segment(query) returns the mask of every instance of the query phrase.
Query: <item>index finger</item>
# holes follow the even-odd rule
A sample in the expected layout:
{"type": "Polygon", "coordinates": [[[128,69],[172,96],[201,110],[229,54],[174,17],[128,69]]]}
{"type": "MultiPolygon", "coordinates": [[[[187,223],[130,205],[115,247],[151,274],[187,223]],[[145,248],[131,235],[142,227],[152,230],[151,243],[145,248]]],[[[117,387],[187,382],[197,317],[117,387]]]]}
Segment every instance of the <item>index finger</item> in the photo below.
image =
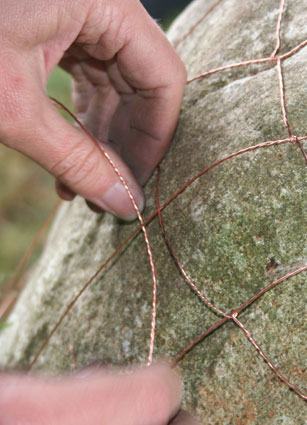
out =
{"type": "Polygon", "coordinates": [[[9,424],[26,423],[33,425],[45,425],[49,424],[58,425],[99,425],[103,424],[114,425],[166,425],[179,409],[181,386],[179,378],[171,369],[164,365],[157,365],[136,370],[132,373],[126,373],[114,374],[99,370],[95,373],[83,378],[71,377],[54,380],[20,376],[12,376],[5,374],[0,374],[0,400],[1,422],[9,424]]]}
{"type": "Polygon", "coordinates": [[[122,151],[123,156],[142,183],[147,180],[168,149],[178,118],[186,80],[186,73],[184,65],[174,49],[170,44],[162,31],[138,2],[133,13],[128,14],[123,25],[128,35],[125,46],[117,55],[118,68],[124,80],[135,89],[135,95],[128,94],[126,99],[130,104],[130,112],[125,107],[125,101],[121,104],[113,128],[121,128],[120,121],[128,112],[130,128],[129,133],[121,136],[126,138],[122,151]]]}
{"type": "MultiPolygon", "coordinates": [[[[133,0],[126,2],[114,0],[108,4],[108,11],[103,8],[98,25],[93,25],[99,18],[94,19],[100,9],[93,9],[96,13],[88,20],[92,25],[87,25],[76,42],[90,57],[103,62],[107,73],[110,86],[121,96],[113,116],[108,135],[109,140],[133,171],[139,182],[144,183],[152,173],[156,166],[165,154],[168,148],[177,123],[186,80],[186,71],[183,63],[167,39],[164,33],[148,14],[139,1],[133,0]]],[[[110,114],[109,98],[105,95],[105,79],[102,80],[102,90],[98,90],[98,97],[95,102],[95,112],[89,112],[94,116],[86,118],[89,123],[97,120],[104,123],[110,114]],[[96,115],[101,115],[99,120],[96,115]]],[[[90,69],[90,64],[82,62],[90,79],[97,79],[97,70],[90,69]]],[[[79,50],[73,49],[70,54],[77,56],[81,54],[79,50]]]]}

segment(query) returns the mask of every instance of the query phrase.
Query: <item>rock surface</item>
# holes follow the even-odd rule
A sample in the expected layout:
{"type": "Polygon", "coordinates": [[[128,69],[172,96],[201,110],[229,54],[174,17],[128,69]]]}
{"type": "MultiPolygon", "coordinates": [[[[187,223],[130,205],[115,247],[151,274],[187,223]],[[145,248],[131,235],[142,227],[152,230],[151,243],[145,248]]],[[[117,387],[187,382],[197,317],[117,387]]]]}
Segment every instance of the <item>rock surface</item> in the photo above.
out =
{"type": "MultiPolygon", "coordinates": [[[[227,311],[237,307],[272,281],[306,264],[307,254],[307,233],[306,168],[301,151],[296,144],[285,144],[244,154],[223,163],[196,181],[163,211],[166,228],[175,250],[191,278],[216,305],[227,311]]],[[[259,65],[246,66],[217,73],[187,85],[181,117],[171,150],[161,165],[160,198],[162,203],[192,176],[214,162],[233,152],[259,143],[289,137],[282,118],[277,67],[273,62],[259,65]]],[[[147,356],[151,315],[151,277],[143,239],[140,233],[94,281],[62,323],[35,365],[35,369],[56,373],[81,367],[97,359],[116,365],[144,362],[147,356]]],[[[11,325],[0,334],[0,367],[17,369],[27,366],[66,307],[88,279],[129,234],[137,227],[137,223],[124,224],[109,215],[98,216],[88,211],[82,200],[78,199],[71,204],[62,207],[55,222],[45,251],[9,320],[11,325]]],[[[185,380],[184,406],[205,424],[271,424],[304,425],[306,417],[304,401],[278,379],[235,324],[227,323],[199,344],[179,363],[185,380]]],[[[197,27],[177,48],[186,64],[190,77],[219,66],[250,59],[270,56],[276,44],[275,29],[279,11],[279,1],[223,0],[213,9],[214,2],[197,0],[179,17],[168,34],[175,44],[206,11],[212,10],[197,27]]],[[[304,316],[306,301],[306,273],[301,273],[276,287],[242,313],[240,319],[280,371],[302,390],[306,384],[306,338],[304,334],[304,316]]],[[[174,357],[197,336],[218,320],[217,315],[204,305],[185,284],[166,247],[156,218],[148,227],[159,279],[157,329],[155,356],[174,357]]],[[[289,122],[294,135],[307,136],[306,114],[307,96],[307,45],[282,62],[289,122]]],[[[307,10],[303,3],[288,0],[283,18],[281,34],[281,53],[285,53],[307,38],[307,10]]],[[[155,210],[153,178],[146,187],[148,201],[145,217],[155,210]]]]}

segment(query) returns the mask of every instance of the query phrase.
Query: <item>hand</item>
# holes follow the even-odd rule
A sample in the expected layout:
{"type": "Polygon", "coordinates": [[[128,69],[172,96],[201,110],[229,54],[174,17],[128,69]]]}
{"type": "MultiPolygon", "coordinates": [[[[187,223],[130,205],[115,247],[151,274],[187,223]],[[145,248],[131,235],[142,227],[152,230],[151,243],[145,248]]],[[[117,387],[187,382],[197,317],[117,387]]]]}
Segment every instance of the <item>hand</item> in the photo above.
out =
{"type": "Polygon", "coordinates": [[[165,365],[155,365],[127,373],[119,373],[115,374],[103,369],[91,368],[87,369],[83,373],[70,377],[58,379],[41,379],[30,377],[0,374],[0,425],[28,424],[35,425],[165,425],[200,425],[187,412],[181,412],[177,415],[180,403],[181,384],[178,375],[165,365]]]}
{"type": "Polygon", "coordinates": [[[144,196],[140,184],[144,184],[166,152],[176,125],[186,79],[184,66],[160,29],[147,13],[138,0],[52,0],[0,0],[0,88],[0,142],[34,159],[57,178],[57,191],[65,199],[72,199],[76,193],[101,208],[128,220],[135,218],[135,212],[124,188],[99,148],[82,132],[61,118],[46,95],[45,86],[49,73],[58,63],[73,75],[73,98],[76,110],[83,122],[110,155],[129,185],[138,205],[142,210],[144,203],[144,196]]]}

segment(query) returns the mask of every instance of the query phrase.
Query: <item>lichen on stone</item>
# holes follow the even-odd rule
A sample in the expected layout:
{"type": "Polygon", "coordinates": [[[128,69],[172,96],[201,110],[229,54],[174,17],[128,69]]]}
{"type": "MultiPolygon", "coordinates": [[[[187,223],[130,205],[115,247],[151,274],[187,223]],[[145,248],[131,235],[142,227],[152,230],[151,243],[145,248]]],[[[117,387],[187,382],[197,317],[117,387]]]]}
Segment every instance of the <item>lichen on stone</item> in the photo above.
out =
{"type": "MultiPolygon", "coordinates": [[[[306,167],[300,150],[296,144],[285,144],[251,152],[229,160],[205,174],[174,200],[162,213],[166,229],[173,246],[188,274],[212,302],[227,311],[237,307],[269,283],[307,263],[307,234],[306,167]]],[[[160,199],[161,204],[195,174],[214,162],[238,150],[270,140],[285,139],[288,135],[282,117],[277,69],[273,62],[228,70],[194,82],[187,86],[180,119],[171,149],[161,164],[160,199]]],[[[151,313],[151,275],[142,234],[138,234],[97,278],[69,314],[40,357],[35,368],[56,373],[81,367],[98,358],[115,365],[142,363],[147,358],[151,313]]],[[[60,212],[44,253],[10,318],[12,325],[0,333],[0,362],[2,367],[14,368],[26,365],[38,350],[45,337],[76,293],[114,250],[139,224],[122,224],[107,214],[97,219],[78,198],[71,206],[64,206],[60,212]]],[[[303,401],[278,379],[240,330],[232,323],[227,323],[195,347],[180,363],[185,383],[184,406],[206,424],[303,424],[305,420],[303,401]]],[[[270,56],[275,46],[279,1],[223,0],[177,48],[187,66],[189,78],[215,67],[250,59],[270,56]]],[[[306,340],[304,333],[304,317],[306,273],[301,273],[274,288],[241,314],[240,319],[280,370],[300,388],[304,388],[306,340]]],[[[168,252],[157,219],[147,226],[158,273],[157,335],[154,356],[173,357],[218,319],[217,315],[201,302],[184,281],[168,252]]],[[[296,136],[307,136],[306,117],[307,91],[307,46],[282,62],[289,122],[296,136]]],[[[288,0],[283,18],[281,53],[285,53],[307,38],[307,11],[302,2],[288,0]]],[[[169,36],[174,44],[215,2],[198,0],[191,4],[170,29],[169,36]]],[[[153,177],[146,187],[147,204],[146,217],[155,209],[153,177]]]]}

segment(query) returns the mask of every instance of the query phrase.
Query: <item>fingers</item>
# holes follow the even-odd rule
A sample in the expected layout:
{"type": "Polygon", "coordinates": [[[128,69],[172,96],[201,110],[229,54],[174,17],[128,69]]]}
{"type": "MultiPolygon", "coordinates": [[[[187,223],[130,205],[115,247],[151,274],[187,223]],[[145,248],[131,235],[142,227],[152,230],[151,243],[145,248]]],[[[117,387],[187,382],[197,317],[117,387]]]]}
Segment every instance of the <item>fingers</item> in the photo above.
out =
{"type": "MultiPolygon", "coordinates": [[[[159,27],[149,16],[139,1],[134,0],[127,2],[114,0],[110,6],[117,19],[113,19],[108,26],[108,30],[98,42],[94,51],[93,45],[83,47],[90,56],[105,63],[104,71],[99,74],[96,67],[88,61],[83,61],[83,69],[90,80],[103,89],[97,92],[95,102],[95,107],[88,111],[87,122],[94,128],[99,119],[109,122],[108,138],[117,145],[117,150],[129,165],[138,179],[142,184],[149,178],[158,162],[162,159],[167,150],[178,119],[182,97],[186,81],[186,72],[183,64],[159,27]],[[107,87],[115,89],[121,97],[114,114],[114,100],[111,101],[107,87]],[[103,118],[113,113],[112,120],[103,118]]],[[[87,41],[86,34],[82,33],[82,40],[87,41]]],[[[74,49],[73,54],[78,55],[74,49]]],[[[87,19],[91,21],[91,16],[87,19]]]]}
{"type": "Polygon", "coordinates": [[[103,424],[114,425],[167,425],[171,417],[175,415],[179,407],[181,385],[178,376],[170,369],[163,365],[157,365],[152,367],[138,370],[130,373],[113,374],[99,371],[95,374],[90,374],[84,377],[72,377],[59,380],[43,380],[27,377],[14,377],[7,375],[0,375],[0,402],[1,420],[6,424],[29,423],[33,425],[45,425],[49,424],[58,425],[99,425],[103,424]]]}
{"type": "Polygon", "coordinates": [[[176,416],[170,423],[169,425],[201,425],[201,423],[199,422],[194,418],[187,412],[182,410],[180,410],[178,414],[176,416]]]}
{"type": "Polygon", "coordinates": [[[37,31],[32,34],[25,54],[20,41],[28,38],[23,35],[7,48],[1,48],[2,63],[0,69],[0,142],[31,157],[55,176],[58,181],[57,190],[64,199],[71,199],[74,193],[79,194],[93,204],[126,220],[134,219],[136,214],[133,204],[118,176],[97,144],[83,133],[69,124],[57,114],[44,92],[44,86],[48,72],[66,51],[63,64],[68,68],[73,68],[77,81],[77,106],[91,132],[99,139],[104,150],[108,153],[126,181],[140,210],[144,207],[144,194],[138,182],[143,184],[149,177],[167,150],[177,121],[186,78],[184,66],[158,26],[149,16],[138,0],[124,2],[117,0],[110,2],[102,0],[93,0],[82,7],[80,19],[75,19],[78,14],[69,2],[70,7],[62,10],[61,19],[57,20],[59,4],[52,6],[50,2],[45,14],[34,16],[40,29],[46,25],[42,16],[48,16],[44,37],[37,31]]]}
{"type": "MultiPolygon", "coordinates": [[[[8,146],[20,151],[33,159],[54,175],[61,184],[57,183],[57,188],[63,198],[70,199],[75,192],[100,208],[127,220],[135,219],[136,215],[132,202],[118,176],[104,155],[100,147],[84,133],[67,122],[60,116],[42,90],[35,82],[28,78],[23,81],[23,88],[19,90],[17,100],[13,99],[15,104],[11,106],[12,110],[10,122],[4,120],[9,111],[9,106],[3,114],[0,107],[0,118],[2,118],[0,128],[0,140],[8,146]],[[70,189],[65,191],[65,187],[70,189]]],[[[144,203],[144,198],[142,190],[127,166],[115,152],[109,146],[103,146],[104,150],[109,154],[127,183],[138,206],[142,210],[144,203]]],[[[7,91],[6,97],[13,97],[14,93],[7,91]]]]}
{"type": "Polygon", "coordinates": [[[183,64],[161,30],[145,11],[138,1],[134,13],[128,14],[125,23],[127,28],[133,27],[135,31],[126,30],[129,35],[125,46],[119,53],[117,57],[118,68],[123,78],[128,84],[136,89],[135,94],[124,97],[112,126],[114,132],[121,128],[119,120],[128,113],[130,130],[124,146],[123,156],[142,183],[148,179],[157,164],[166,153],[178,119],[182,97],[186,81],[186,72],[183,64]]]}

